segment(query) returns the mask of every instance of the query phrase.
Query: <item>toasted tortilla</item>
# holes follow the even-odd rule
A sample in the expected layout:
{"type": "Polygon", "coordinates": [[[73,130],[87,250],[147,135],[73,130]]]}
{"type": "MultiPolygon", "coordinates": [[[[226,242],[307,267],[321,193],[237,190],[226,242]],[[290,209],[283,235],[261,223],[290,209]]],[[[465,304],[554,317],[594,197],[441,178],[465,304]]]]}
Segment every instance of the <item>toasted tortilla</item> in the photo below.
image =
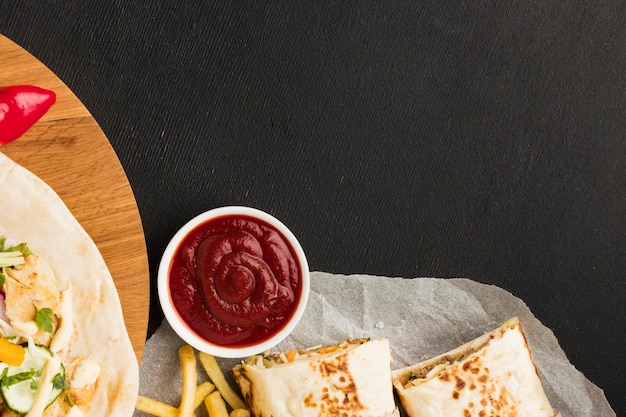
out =
{"type": "Polygon", "coordinates": [[[69,346],[59,353],[65,361],[74,358],[88,358],[100,365],[101,370],[87,416],[129,416],[133,414],[138,391],[138,364],[125,325],[120,302],[112,277],[95,243],[81,226],[55,191],[39,178],[0,153],[0,187],[3,191],[0,219],[0,235],[8,236],[27,243],[29,248],[53,269],[60,290],[71,286],[74,330],[69,346]]]}
{"type": "Polygon", "coordinates": [[[253,415],[257,417],[308,417],[331,416],[360,417],[379,417],[397,415],[391,382],[391,356],[389,342],[384,339],[363,342],[340,344],[331,348],[332,352],[317,349],[307,350],[292,359],[287,359],[285,353],[276,358],[271,356],[265,358],[258,356],[250,358],[233,369],[235,379],[253,415]]]}
{"type": "Polygon", "coordinates": [[[496,329],[444,354],[409,367],[393,371],[393,386],[408,417],[487,416],[496,415],[502,417],[524,416],[543,417],[553,417],[555,414],[545,394],[520,322],[515,316],[496,329]]]}

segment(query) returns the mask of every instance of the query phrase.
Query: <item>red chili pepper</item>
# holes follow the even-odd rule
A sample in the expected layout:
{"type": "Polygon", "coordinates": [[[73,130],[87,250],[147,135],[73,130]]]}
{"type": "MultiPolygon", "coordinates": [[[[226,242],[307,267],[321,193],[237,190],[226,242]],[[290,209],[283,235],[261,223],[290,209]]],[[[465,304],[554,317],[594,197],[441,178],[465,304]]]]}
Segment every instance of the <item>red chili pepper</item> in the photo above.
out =
{"type": "Polygon", "coordinates": [[[56,94],[52,91],[47,90],[39,87],[27,85],[18,85],[0,88],[0,145],[3,145],[16,139],[22,135],[42,117],[56,101],[56,94]]]}

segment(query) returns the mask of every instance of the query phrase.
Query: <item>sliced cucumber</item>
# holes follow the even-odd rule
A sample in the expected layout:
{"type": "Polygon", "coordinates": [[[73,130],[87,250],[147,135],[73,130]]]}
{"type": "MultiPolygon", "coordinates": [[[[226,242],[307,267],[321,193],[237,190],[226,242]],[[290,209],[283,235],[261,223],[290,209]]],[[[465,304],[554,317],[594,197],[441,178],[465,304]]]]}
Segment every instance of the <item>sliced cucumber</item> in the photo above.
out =
{"type": "MultiPolygon", "coordinates": [[[[25,356],[21,366],[8,366],[3,372],[0,378],[0,391],[5,404],[12,410],[20,414],[27,414],[33,406],[34,400],[43,370],[52,354],[46,347],[40,346],[35,346],[33,350],[25,345],[25,356]]],[[[46,406],[52,404],[64,390],[65,370],[62,364],[61,364],[54,378],[53,388],[46,406]]]]}

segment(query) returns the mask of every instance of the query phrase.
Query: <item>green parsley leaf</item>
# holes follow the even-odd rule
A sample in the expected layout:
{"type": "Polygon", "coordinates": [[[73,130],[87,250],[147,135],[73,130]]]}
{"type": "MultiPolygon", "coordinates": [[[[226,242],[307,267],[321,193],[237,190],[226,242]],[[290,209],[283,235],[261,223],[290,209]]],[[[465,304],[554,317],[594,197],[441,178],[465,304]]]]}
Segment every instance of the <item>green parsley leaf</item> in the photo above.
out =
{"type": "Polygon", "coordinates": [[[52,380],[53,388],[56,389],[63,391],[70,389],[70,386],[65,377],[65,376],[60,373],[59,373],[54,376],[52,380]]]}
{"type": "Polygon", "coordinates": [[[48,333],[52,333],[53,329],[53,313],[52,309],[45,307],[38,311],[35,318],[35,321],[38,327],[48,333]]]}
{"type": "Polygon", "coordinates": [[[31,380],[31,389],[34,383],[34,390],[38,389],[37,388],[37,384],[34,380],[34,377],[41,377],[41,371],[36,371],[31,369],[31,370],[27,372],[23,372],[12,375],[8,375],[4,374],[0,383],[3,386],[10,386],[22,382],[26,381],[31,380]]]}
{"type": "Polygon", "coordinates": [[[5,275],[0,272],[0,287],[1,287],[5,284],[6,280],[6,279],[5,275]]]}

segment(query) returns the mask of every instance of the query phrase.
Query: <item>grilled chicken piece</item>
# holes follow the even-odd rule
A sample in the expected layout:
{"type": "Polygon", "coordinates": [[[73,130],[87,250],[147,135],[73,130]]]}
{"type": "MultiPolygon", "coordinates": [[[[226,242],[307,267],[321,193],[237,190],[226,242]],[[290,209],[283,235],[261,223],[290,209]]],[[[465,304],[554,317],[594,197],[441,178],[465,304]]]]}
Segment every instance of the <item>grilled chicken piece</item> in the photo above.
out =
{"type": "MultiPolygon", "coordinates": [[[[37,312],[44,308],[49,308],[58,315],[60,304],[60,293],[55,276],[49,265],[35,255],[28,255],[26,259],[26,263],[4,270],[6,279],[4,287],[5,295],[6,315],[14,329],[33,336],[34,342],[48,346],[52,334],[47,333],[36,327],[35,320],[37,312]]],[[[53,334],[58,325],[58,317],[54,315],[53,334]]]]}

